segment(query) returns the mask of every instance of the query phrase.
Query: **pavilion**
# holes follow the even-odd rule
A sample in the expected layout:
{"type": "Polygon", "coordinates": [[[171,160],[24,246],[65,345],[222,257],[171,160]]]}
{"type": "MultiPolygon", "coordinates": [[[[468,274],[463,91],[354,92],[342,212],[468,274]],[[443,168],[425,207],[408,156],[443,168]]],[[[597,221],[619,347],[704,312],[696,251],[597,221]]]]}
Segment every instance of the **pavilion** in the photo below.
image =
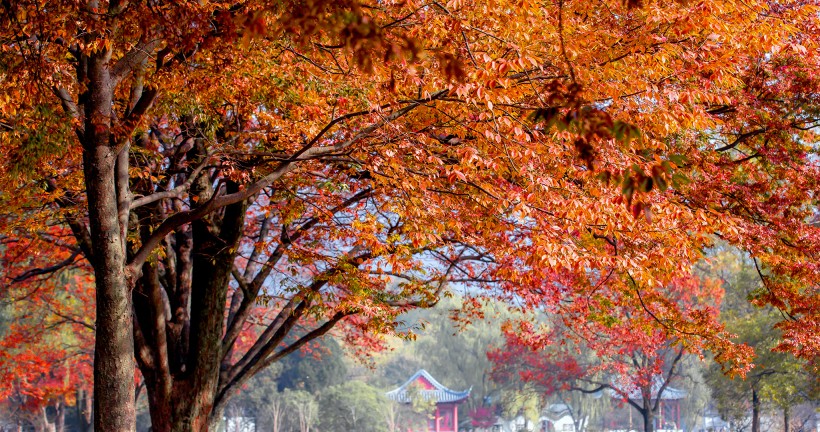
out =
{"type": "MultiPolygon", "coordinates": [[[[650,392],[650,396],[653,403],[660,398],[659,411],[657,415],[654,419],[656,423],[655,429],[665,430],[668,422],[673,422],[676,430],[681,428],[681,421],[680,402],[688,395],[685,391],[667,385],[662,391],[663,383],[661,378],[657,376],[653,380],[650,392]]],[[[610,397],[622,398],[625,391],[627,398],[640,404],[642,400],[641,388],[636,387],[617,391],[610,388],[610,397]]],[[[631,409],[630,409],[630,427],[632,422],[631,409]]]]}
{"type": "Polygon", "coordinates": [[[428,421],[428,432],[458,432],[458,405],[466,401],[469,396],[471,389],[460,391],[454,391],[442,385],[422,368],[412,376],[403,384],[399,387],[386,393],[387,397],[396,402],[406,404],[411,403],[411,395],[410,386],[417,382],[421,390],[417,393],[426,400],[435,400],[436,406],[434,417],[428,421]]]}

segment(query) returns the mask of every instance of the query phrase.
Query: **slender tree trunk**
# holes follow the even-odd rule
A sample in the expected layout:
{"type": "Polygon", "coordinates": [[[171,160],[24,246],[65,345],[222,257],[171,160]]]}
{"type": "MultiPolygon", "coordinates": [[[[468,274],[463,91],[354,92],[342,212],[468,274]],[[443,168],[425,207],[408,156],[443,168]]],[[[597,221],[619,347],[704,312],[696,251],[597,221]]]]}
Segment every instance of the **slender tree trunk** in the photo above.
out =
{"type": "Polygon", "coordinates": [[[93,418],[92,403],[90,395],[87,391],[78,388],[77,393],[76,405],[77,415],[80,425],[80,432],[93,432],[93,418]]]}
{"type": "Polygon", "coordinates": [[[752,432],[760,432],[760,403],[758,394],[756,389],[752,389],[752,432]]]}
{"type": "Polygon", "coordinates": [[[65,432],[65,403],[59,402],[56,407],[56,415],[54,423],[55,427],[55,432],[65,432]]]}
{"type": "Polygon", "coordinates": [[[790,420],[790,409],[789,407],[785,407],[783,411],[784,427],[784,432],[790,432],[790,424],[789,426],[790,420]]]}
{"type": "Polygon", "coordinates": [[[32,421],[32,425],[34,432],[48,432],[46,431],[45,422],[42,420],[38,419],[33,422],[32,421]]]}
{"type": "Polygon", "coordinates": [[[136,426],[136,415],[134,399],[134,381],[135,365],[134,361],[131,296],[124,269],[125,259],[118,215],[118,200],[115,185],[116,150],[111,142],[111,133],[113,85],[108,68],[110,52],[94,53],[89,59],[88,74],[88,95],[83,142],[83,157],[96,287],[96,305],[97,309],[94,372],[94,418],[95,430],[99,432],[133,432],[136,426]]]}
{"type": "Polygon", "coordinates": [[[644,424],[644,432],[655,432],[654,423],[654,413],[651,408],[647,406],[641,413],[643,418],[644,424]]]}

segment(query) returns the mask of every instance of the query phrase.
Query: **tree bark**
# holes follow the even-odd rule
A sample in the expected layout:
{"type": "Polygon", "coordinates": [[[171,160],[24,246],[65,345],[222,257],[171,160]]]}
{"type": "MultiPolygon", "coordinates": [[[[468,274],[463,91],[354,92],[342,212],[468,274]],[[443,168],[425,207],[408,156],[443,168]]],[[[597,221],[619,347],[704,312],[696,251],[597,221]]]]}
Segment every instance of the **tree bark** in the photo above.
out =
{"type": "MultiPolygon", "coordinates": [[[[190,420],[192,431],[207,431],[213,422],[221,421],[221,412],[214,411],[214,404],[219,383],[222,346],[222,337],[224,333],[227,291],[237,250],[237,246],[242,234],[247,203],[243,201],[226,207],[224,213],[218,222],[207,219],[196,221],[192,224],[194,241],[193,256],[193,266],[196,270],[192,276],[190,344],[189,358],[193,393],[194,399],[191,404],[190,420]]],[[[232,182],[227,182],[228,193],[236,192],[240,186],[232,182]]]]}
{"type": "Polygon", "coordinates": [[[152,432],[204,432],[209,430],[209,419],[210,411],[206,412],[202,402],[207,400],[207,395],[201,391],[196,393],[186,392],[180,389],[190,388],[189,383],[178,383],[169,397],[165,398],[161,392],[152,390],[152,386],[147,386],[148,392],[149,408],[152,424],[152,432]]]}
{"type": "Polygon", "coordinates": [[[752,432],[760,432],[760,403],[758,394],[756,389],[752,389],[752,432]]]}
{"type": "Polygon", "coordinates": [[[136,426],[136,415],[134,399],[134,376],[135,368],[133,347],[131,293],[126,279],[125,268],[125,259],[118,215],[118,199],[115,186],[115,170],[117,151],[111,143],[113,84],[108,68],[109,52],[100,52],[92,55],[88,61],[88,101],[85,105],[85,124],[83,140],[83,161],[89,213],[90,230],[94,260],[93,264],[96,282],[96,305],[97,309],[94,372],[94,429],[99,432],[119,431],[132,432],[136,426]]]}

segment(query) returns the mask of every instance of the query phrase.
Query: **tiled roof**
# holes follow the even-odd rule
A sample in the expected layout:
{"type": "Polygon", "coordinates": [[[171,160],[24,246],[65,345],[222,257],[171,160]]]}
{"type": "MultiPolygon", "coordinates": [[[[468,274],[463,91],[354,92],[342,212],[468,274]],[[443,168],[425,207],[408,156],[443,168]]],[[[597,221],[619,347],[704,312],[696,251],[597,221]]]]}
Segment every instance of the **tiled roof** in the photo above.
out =
{"type": "Polygon", "coordinates": [[[438,403],[447,402],[457,402],[468,399],[471,389],[463,391],[454,391],[449,389],[441,384],[436,380],[425,370],[421,369],[403,384],[399,387],[385,394],[390,399],[400,403],[410,403],[411,399],[408,390],[411,384],[415,382],[421,377],[432,385],[435,389],[422,389],[418,392],[424,399],[428,400],[433,399],[438,403]]]}
{"type": "MultiPolygon", "coordinates": [[[[636,386],[631,386],[627,388],[610,389],[610,394],[613,396],[621,396],[625,393],[628,395],[629,399],[636,400],[642,399],[641,389],[636,386]]],[[[667,385],[663,390],[661,397],[662,400],[676,400],[685,398],[688,394],[684,391],[667,385]]],[[[654,400],[658,398],[658,394],[663,384],[663,379],[656,375],[653,380],[651,391],[651,399],[654,400]]]]}

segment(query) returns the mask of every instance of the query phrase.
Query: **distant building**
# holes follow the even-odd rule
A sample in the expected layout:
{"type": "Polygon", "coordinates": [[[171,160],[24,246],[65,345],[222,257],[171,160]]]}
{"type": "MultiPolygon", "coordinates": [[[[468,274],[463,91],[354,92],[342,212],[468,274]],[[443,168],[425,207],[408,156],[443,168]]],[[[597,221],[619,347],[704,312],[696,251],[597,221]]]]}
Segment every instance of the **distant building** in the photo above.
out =
{"type": "Polygon", "coordinates": [[[410,387],[415,384],[421,389],[415,394],[427,400],[433,400],[437,403],[433,418],[428,421],[428,427],[426,432],[458,432],[458,405],[466,401],[470,394],[471,389],[460,391],[454,391],[442,385],[423,369],[417,372],[399,387],[386,393],[387,398],[399,403],[408,404],[412,402],[413,393],[410,387]]]}
{"type": "Polygon", "coordinates": [[[586,429],[586,424],[589,419],[585,417],[579,422],[577,430],[575,420],[573,417],[571,407],[565,404],[553,404],[542,410],[539,422],[541,426],[541,431],[546,432],[581,432],[586,429]]]}
{"type": "MultiPolygon", "coordinates": [[[[649,390],[651,400],[653,404],[660,398],[659,411],[653,419],[655,423],[654,427],[655,431],[672,432],[682,432],[680,401],[688,395],[685,391],[669,386],[664,387],[661,377],[655,377],[649,390]]],[[[639,429],[643,427],[641,418],[633,418],[633,411],[632,407],[627,406],[628,421],[615,415],[610,415],[607,430],[624,430],[639,429]]],[[[609,396],[615,399],[623,399],[625,394],[631,401],[642,404],[642,389],[635,387],[615,390],[610,389],[609,396]]],[[[617,413],[618,409],[612,412],[617,413]]]]}
{"type": "Polygon", "coordinates": [[[702,420],[702,424],[698,424],[696,429],[693,430],[696,432],[726,432],[731,430],[729,422],[724,421],[716,412],[704,414],[702,420]]]}

